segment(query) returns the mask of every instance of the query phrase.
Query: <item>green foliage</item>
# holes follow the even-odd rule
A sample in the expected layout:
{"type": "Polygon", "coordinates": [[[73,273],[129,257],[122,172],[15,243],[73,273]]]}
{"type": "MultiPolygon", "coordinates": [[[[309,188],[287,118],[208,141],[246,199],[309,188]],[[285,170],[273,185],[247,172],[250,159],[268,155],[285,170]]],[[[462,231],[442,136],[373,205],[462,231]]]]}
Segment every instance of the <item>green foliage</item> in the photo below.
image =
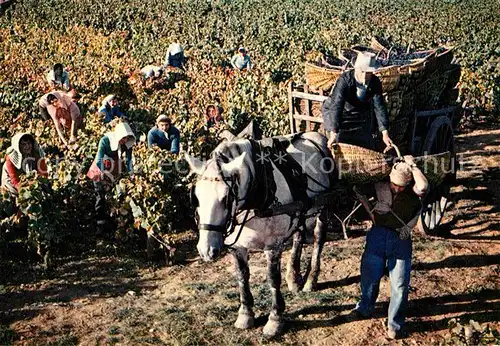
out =
{"type": "MultiPolygon", "coordinates": [[[[368,43],[374,34],[416,49],[425,49],[444,44],[457,46],[455,55],[464,70],[459,84],[461,103],[473,109],[472,116],[500,113],[499,51],[500,43],[499,9],[496,2],[474,0],[446,1],[387,1],[366,0],[355,2],[343,0],[333,3],[316,0],[271,2],[262,0],[251,1],[203,0],[171,1],[65,0],[41,1],[25,0],[16,2],[0,18],[0,158],[4,157],[12,136],[21,131],[33,133],[47,154],[52,192],[43,191],[46,181],[37,177],[30,186],[26,180],[19,202],[29,218],[30,239],[61,250],[80,251],[86,235],[93,233],[93,187],[85,175],[95,155],[99,140],[109,127],[103,126],[96,113],[103,98],[110,93],[116,94],[138,138],[150,129],[159,114],[168,114],[181,131],[183,150],[205,159],[218,142],[213,129],[208,133],[203,129],[205,106],[216,101],[225,109],[223,115],[234,132],[242,128],[250,118],[258,120],[265,136],[288,133],[287,81],[291,78],[299,82],[304,80],[303,63],[307,57],[323,52],[336,54],[339,48],[368,43]],[[48,90],[45,78],[46,70],[56,62],[63,62],[70,70],[70,79],[79,95],[78,104],[85,118],[86,128],[79,133],[78,147],[63,151],[52,123],[39,120],[37,100],[48,90]],[[170,72],[154,83],[144,82],[139,73],[140,68],[151,63],[159,65],[163,62],[168,45],[175,40],[184,45],[188,60],[185,73],[170,72]],[[247,47],[254,66],[251,72],[235,72],[227,68],[230,59],[240,45],[247,47]]],[[[186,172],[171,171],[166,179],[158,170],[158,160],[166,155],[139,144],[135,150],[136,165],[142,169],[133,178],[123,177],[108,196],[119,234],[127,239],[137,227],[162,234],[167,241],[172,233],[191,227],[192,211],[187,202],[186,172]]]]}
{"type": "Polygon", "coordinates": [[[187,230],[193,226],[192,218],[193,212],[189,204],[187,186],[186,181],[181,177],[186,175],[188,171],[185,162],[177,159],[174,155],[168,154],[157,148],[148,149],[143,142],[135,147],[134,152],[136,162],[133,177],[124,177],[114,186],[111,204],[112,214],[117,221],[119,230],[126,234],[131,232],[132,228],[141,229],[158,234],[164,234],[164,240],[168,242],[168,235],[181,230],[187,230]]]}
{"type": "Polygon", "coordinates": [[[15,333],[8,327],[3,325],[0,325],[0,345],[12,345],[15,337],[15,333]]]}

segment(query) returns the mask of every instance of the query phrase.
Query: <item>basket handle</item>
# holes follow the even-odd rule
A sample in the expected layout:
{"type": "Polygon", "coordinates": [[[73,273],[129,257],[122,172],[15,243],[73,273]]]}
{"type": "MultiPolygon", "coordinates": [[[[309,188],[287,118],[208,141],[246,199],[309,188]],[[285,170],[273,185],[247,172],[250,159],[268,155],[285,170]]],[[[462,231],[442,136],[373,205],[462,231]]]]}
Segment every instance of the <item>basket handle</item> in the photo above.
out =
{"type": "Polygon", "coordinates": [[[384,153],[386,153],[392,149],[394,149],[396,153],[398,158],[400,159],[404,159],[403,158],[399,149],[395,144],[392,144],[392,146],[388,146],[384,149],[384,153]]]}

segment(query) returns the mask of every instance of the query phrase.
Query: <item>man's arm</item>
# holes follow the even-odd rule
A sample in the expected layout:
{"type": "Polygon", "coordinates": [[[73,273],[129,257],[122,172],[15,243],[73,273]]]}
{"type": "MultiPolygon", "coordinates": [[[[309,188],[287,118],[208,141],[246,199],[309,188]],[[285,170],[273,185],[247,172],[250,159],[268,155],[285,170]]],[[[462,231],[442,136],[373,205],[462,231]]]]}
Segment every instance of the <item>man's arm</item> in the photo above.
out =
{"type": "Polygon", "coordinates": [[[389,127],[389,120],[387,110],[382,94],[382,85],[380,81],[381,80],[377,80],[374,87],[374,93],[373,100],[374,110],[378,124],[378,128],[380,132],[387,131],[389,127]]]}
{"type": "Polygon", "coordinates": [[[70,90],[71,88],[70,82],[69,80],[69,76],[68,72],[63,72],[63,85],[66,90],[70,90]]]}
{"type": "Polygon", "coordinates": [[[151,130],[148,133],[147,138],[148,148],[150,148],[157,143],[155,141],[155,136],[153,132],[155,131],[151,130]]]}
{"type": "Polygon", "coordinates": [[[413,189],[413,190],[417,196],[422,197],[428,192],[429,185],[427,180],[425,176],[416,166],[412,166],[412,172],[415,183],[413,189]]]}
{"type": "Polygon", "coordinates": [[[375,224],[375,220],[374,215],[372,211],[372,208],[367,197],[364,195],[358,192],[358,191],[356,188],[356,186],[354,186],[353,189],[358,199],[365,209],[369,215],[373,223],[374,224],[375,224]]]}
{"type": "Polygon", "coordinates": [[[238,69],[240,68],[236,65],[236,61],[238,57],[237,55],[234,55],[231,60],[231,64],[233,68],[238,69]]]}
{"type": "Polygon", "coordinates": [[[250,71],[252,66],[250,57],[248,57],[247,64],[247,70],[250,71]]]}
{"type": "Polygon", "coordinates": [[[180,149],[179,147],[180,145],[180,134],[178,130],[174,131],[171,137],[171,147],[170,152],[174,154],[178,154],[180,149]]]}
{"type": "Polygon", "coordinates": [[[413,156],[409,155],[404,155],[404,160],[411,168],[413,179],[415,183],[413,187],[414,193],[419,197],[423,197],[427,193],[429,188],[429,184],[425,176],[422,172],[416,165],[413,156]]]}

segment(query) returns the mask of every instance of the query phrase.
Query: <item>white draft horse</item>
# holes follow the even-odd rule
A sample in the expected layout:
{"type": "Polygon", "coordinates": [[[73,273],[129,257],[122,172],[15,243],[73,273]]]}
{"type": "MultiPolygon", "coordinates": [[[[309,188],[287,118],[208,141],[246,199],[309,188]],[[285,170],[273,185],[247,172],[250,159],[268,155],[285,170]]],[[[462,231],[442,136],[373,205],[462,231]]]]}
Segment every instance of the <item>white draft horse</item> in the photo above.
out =
{"type": "Polygon", "coordinates": [[[234,258],[240,292],[240,306],[235,326],[242,329],[252,328],[254,324],[253,299],[249,283],[248,250],[264,250],[268,265],[268,281],[272,297],[272,306],[268,321],[263,330],[265,336],[272,337],[281,333],[284,325],[283,313],[285,308],[285,303],[280,291],[281,277],[281,255],[289,238],[293,236],[293,245],[287,268],[286,280],[290,290],[297,291],[301,288],[303,280],[300,271],[300,259],[304,234],[303,230],[314,230],[314,244],[309,275],[303,287],[303,291],[312,291],[316,285],[320,268],[320,257],[325,239],[326,208],[322,207],[311,207],[306,203],[301,212],[269,216],[259,214],[256,210],[285,205],[297,200],[297,194],[294,181],[287,172],[283,173],[287,166],[278,166],[291,157],[283,157],[284,150],[300,165],[304,184],[303,195],[307,194],[307,199],[323,194],[331,188],[331,176],[333,161],[328,151],[326,137],[318,133],[310,132],[301,135],[282,137],[288,139],[289,145],[280,152],[264,150],[259,142],[244,139],[222,143],[216,148],[206,163],[186,154],[186,159],[198,179],[192,190],[192,197],[197,206],[199,237],[197,248],[203,260],[212,262],[220,254],[223,246],[230,246],[234,258]]]}

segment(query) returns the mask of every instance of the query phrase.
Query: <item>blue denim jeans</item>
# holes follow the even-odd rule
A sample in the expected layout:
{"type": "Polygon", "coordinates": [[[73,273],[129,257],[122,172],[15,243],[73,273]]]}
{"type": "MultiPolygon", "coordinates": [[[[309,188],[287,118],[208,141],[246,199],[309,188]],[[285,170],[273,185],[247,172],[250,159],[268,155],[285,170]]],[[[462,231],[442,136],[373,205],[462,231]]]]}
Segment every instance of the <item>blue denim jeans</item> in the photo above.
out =
{"type": "Polygon", "coordinates": [[[411,238],[405,240],[401,240],[396,232],[384,227],[375,226],[367,233],[365,249],[362,257],[361,266],[361,288],[362,296],[356,308],[362,315],[369,316],[373,311],[379,292],[379,286],[386,264],[389,270],[389,274],[391,289],[390,303],[388,313],[388,328],[397,331],[403,327],[405,318],[405,310],[408,300],[409,285],[411,268],[412,246],[411,238]]]}

